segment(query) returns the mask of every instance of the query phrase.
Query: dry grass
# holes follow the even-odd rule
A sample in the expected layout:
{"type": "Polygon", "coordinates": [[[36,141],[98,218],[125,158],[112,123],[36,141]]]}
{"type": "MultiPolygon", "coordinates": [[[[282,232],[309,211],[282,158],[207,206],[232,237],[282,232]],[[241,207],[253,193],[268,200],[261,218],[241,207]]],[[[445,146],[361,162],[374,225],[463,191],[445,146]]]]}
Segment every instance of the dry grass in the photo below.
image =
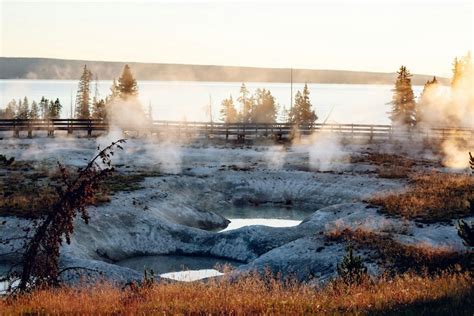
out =
{"type": "Polygon", "coordinates": [[[448,174],[433,172],[431,173],[414,175],[410,177],[410,185],[404,192],[378,196],[371,198],[368,202],[373,205],[380,206],[382,211],[389,214],[401,216],[407,219],[416,220],[427,223],[432,222],[447,221],[460,218],[474,214],[474,177],[461,174],[448,174]]]}
{"type": "Polygon", "coordinates": [[[41,290],[14,298],[0,301],[0,310],[4,314],[77,314],[169,314],[222,315],[277,314],[333,314],[348,313],[352,314],[381,313],[416,313],[422,311],[429,314],[440,313],[470,314],[473,310],[473,279],[469,274],[442,273],[436,276],[418,276],[411,274],[405,274],[391,279],[385,278],[355,286],[348,286],[335,281],[320,289],[315,289],[309,286],[292,282],[283,283],[272,279],[263,279],[252,275],[234,282],[220,281],[185,283],[162,283],[143,288],[133,289],[128,288],[124,290],[107,284],[102,284],[90,287],[65,287],[57,289],[41,290]]]}
{"type": "Polygon", "coordinates": [[[416,161],[408,157],[403,156],[394,154],[380,153],[370,152],[365,155],[361,156],[351,157],[351,163],[368,163],[372,165],[385,166],[398,166],[402,167],[409,168],[415,165],[416,161]]]}
{"type": "Polygon", "coordinates": [[[346,229],[341,230],[334,230],[326,234],[327,238],[332,241],[342,241],[351,242],[356,248],[372,250],[376,252],[372,255],[372,259],[378,261],[379,264],[392,271],[399,272],[413,271],[422,272],[431,272],[431,273],[450,268],[466,270],[472,269],[473,253],[460,253],[447,248],[435,248],[425,244],[408,245],[402,244],[394,240],[388,234],[381,234],[361,229],[352,230],[346,229]]]}
{"type": "Polygon", "coordinates": [[[391,178],[395,179],[400,178],[407,178],[411,172],[413,166],[417,164],[417,161],[411,158],[404,156],[394,154],[378,153],[371,152],[361,156],[357,156],[351,157],[351,163],[364,163],[377,166],[377,172],[379,177],[384,178],[391,178]]]}
{"type": "MultiPolygon", "coordinates": [[[[48,170],[43,168],[35,168],[32,164],[25,162],[15,161],[13,165],[0,169],[0,216],[16,216],[26,218],[35,218],[45,214],[50,208],[52,204],[57,200],[58,196],[55,186],[60,185],[60,176],[57,169],[48,170]]],[[[156,172],[146,173],[142,172],[138,173],[119,173],[117,172],[104,181],[96,195],[93,204],[108,203],[113,194],[120,191],[134,191],[142,188],[141,183],[147,176],[159,176],[156,172]]],[[[70,173],[75,173],[71,169],[70,173]]]]}
{"type": "Polygon", "coordinates": [[[378,176],[381,178],[397,179],[408,178],[410,173],[411,173],[411,169],[406,167],[387,167],[383,168],[378,168],[378,176]]]}

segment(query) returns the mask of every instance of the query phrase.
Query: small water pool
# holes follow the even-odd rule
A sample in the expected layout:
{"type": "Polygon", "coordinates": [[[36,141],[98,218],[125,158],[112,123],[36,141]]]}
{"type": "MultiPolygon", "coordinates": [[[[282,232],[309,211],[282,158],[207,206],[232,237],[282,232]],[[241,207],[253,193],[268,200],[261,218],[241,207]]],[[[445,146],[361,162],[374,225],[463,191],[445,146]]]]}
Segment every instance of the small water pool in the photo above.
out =
{"type": "Polygon", "coordinates": [[[225,265],[232,267],[236,267],[244,263],[243,262],[219,258],[203,256],[166,255],[159,255],[155,256],[144,256],[127,259],[116,263],[117,265],[130,268],[143,273],[145,269],[154,271],[155,275],[159,275],[162,277],[182,281],[191,281],[222,275],[223,267],[225,265]]]}
{"type": "Polygon", "coordinates": [[[296,226],[301,223],[304,219],[312,213],[311,211],[305,211],[281,207],[262,206],[258,207],[230,207],[218,213],[231,221],[229,225],[221,231],[227,231],[240,228],[246,226],[257,225],[261,225],[273,227],[287,227],[296,226]]]}
{"type": "Polygon", "coordinates": [[[220,231],[222,232],[232,230],[247,226],[257,225],[261,225],[273,227],[287,227],[296,226],[301,223],[301,220],[274,219],[256,218],[228,218],[230,221],[229,225],[224,229],[220,231]]]}

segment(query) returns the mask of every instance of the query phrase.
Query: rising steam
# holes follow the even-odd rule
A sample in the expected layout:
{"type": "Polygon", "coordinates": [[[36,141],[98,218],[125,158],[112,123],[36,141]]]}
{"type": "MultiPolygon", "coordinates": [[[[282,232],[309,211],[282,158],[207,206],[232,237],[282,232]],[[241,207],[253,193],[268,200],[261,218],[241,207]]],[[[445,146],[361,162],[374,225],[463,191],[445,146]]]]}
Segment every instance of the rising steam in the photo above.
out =
{"type": "MultiPolygon", "coordinates": [[[[420,104],[419,112],[421,118],[420,127],[424,128],[439,127],[461,127],[470,129],[474,129],[474,77],[473,64],[469,54],[461,59],[462,69],[455,72],[451,88],[444,87],[438,84],[427,87],[424,92],[420,104]]],[[[454,168],[464,168],[468,167],[467,151],[473,150],[472,145],[472,135],[467,135],[459,131],[459,134],[443,142],[441,147],[444,155],[443,161],[444,165],[454,168]]]]}

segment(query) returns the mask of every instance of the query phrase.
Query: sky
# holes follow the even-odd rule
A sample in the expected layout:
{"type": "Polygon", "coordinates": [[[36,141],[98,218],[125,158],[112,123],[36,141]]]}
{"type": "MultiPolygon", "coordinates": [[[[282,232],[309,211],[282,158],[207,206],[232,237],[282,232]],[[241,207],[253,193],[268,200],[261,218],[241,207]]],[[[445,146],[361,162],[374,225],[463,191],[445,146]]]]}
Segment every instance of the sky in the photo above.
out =
{"type": "Polygon", "coordinates": [[[98,1],[86,0],[44,1],[0,0],[1,22],[0,54],[4,57],[44,57],[89,60],[121,61],[273,67],[289,68],[334,69],[391,72],[396,71],[402,63],[414,73],[450,76],[452,59],[464,55],[473,48],[473,1],[427,1],[423,0],[377,1],[260,1],[172,1],[98,1]]]}

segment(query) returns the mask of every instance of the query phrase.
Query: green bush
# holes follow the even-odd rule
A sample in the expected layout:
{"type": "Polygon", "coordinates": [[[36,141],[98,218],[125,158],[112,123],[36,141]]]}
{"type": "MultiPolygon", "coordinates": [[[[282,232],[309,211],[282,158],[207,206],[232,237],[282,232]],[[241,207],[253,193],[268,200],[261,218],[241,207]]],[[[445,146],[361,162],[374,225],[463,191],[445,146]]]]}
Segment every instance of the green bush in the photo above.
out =
{"type": "Polygon", "coordinates": [[[337,271],[339,276],[345,283],[350,285],[355,284],[360,284],[367,275],[367,269],[364,264],[362,258],[354,255],[352,246],[349,246],[347,253],[343,258],[341,262],[337,267],[337,271]]]}

